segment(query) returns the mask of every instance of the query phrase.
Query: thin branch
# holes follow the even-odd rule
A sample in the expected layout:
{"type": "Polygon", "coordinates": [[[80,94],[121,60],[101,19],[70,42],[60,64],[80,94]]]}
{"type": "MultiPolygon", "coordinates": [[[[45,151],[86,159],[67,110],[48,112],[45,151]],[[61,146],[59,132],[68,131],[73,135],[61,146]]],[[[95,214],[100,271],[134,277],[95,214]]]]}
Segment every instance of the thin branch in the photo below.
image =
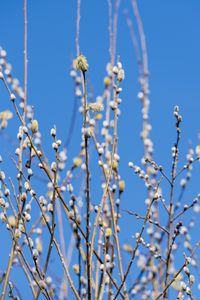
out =
{"type": "Polygon", "coordinates": [[[24,106],[23,108],[24,112],[23,119],[25,120],[26,109],[27,103],[27,90],[28,72],[28,65],[27,42],[27,23],[28,25],[27,16],[27,0],[24,0],[24,106]]]}
{"type": "Polygon", "coordinates": [[[86,246],[87,266],[87,270],[88,290],[88,300],[92,300],[92,281],[91,283],[92,275],[92,271],[90,263],[90,179],[89,164],[88,143],[88,137],[86,133],[87,127],[87,100],[86,81],[85,72],[82,72],[83,83],[84,103],[84,119],[83,123],[84,133],[85,153],[86,176],[86,185],[85,189],[86,193],[86,246]]]}
{"type": "Polygon", "coordinates": [[[77,10],[76,25],[76,51],[77,57],[79,56],[80,52],[79,40],[80,30],[80,20],[81,16],[80,15],[81,4],[81,0],[77,0],[77,10]]]}

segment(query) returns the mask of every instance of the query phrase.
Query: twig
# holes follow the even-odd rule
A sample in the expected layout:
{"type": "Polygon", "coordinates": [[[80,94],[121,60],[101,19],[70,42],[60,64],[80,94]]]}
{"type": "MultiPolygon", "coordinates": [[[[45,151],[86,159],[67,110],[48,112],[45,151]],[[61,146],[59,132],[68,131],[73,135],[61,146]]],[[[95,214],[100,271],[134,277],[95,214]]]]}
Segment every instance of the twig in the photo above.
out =
{"type": "Polygon", "coordinates": [[[135,258],[135,255],[138,248],[139,247],[141,238],[145,228],[146,223],[148,220],[152,205],[155,199],[152,199],[151,202],[148,207],[147,212],[145,216],[145,218],[140,232],[137,238],[136,246],[135,247],[132,252],[131,259],[129,263],[122,282],[113,300],[117,299],[118,296],[120,291],[122,288],[130,271],[132,265],[135,258]]]}
{"type": "Polygon", "coordinates": [[[27,86],[28,72],[27,67],[28,63],[27,52],[27,23],[28,25],[27,16],[27,0],[24,0],[24,106],[23,108],[24,112],[23,119],[25,120],[26,111],[27,99],[27,86]]]}
{"type": "Polygon", "coordinates": [[[92,276],[92,272],[90,262],[90,178],[89,165],[88,144],[88,137],[86,133],[87,127],[87,99],[86,84],[86,80],[85,73],[83,70],[82,74],[83,82],[84,103],[84,120],[83,124],[84,132],[85,154],[86,175],[86,185],[85,189],[86,193],[86,246],[87,266],[87,270],[88,290],[88,300],[91,300],[92,294],[92,284],[91,280],[92,276]]]}
{"type": "MultiPolygon", "coordinates": [[[[148,222],[156,226],[163,231],[168,234],[169,234],[168,230],[162,226],[157,222],[153,221],[152,219],[148,218],[148,220],[147,218],[148,222]]],[[[136,213],[132,212],[128,210],[123,210],[126,212],[130,215],[132,215],[136,217],[137,219],[141,219],[145,220],[145,217],[141,216],[136,213]]]]}
{"type": "Polygon", "coordinates": [[[15,241],[13,239],[12,243],[11,250],[8,263],[7,269],[5,273],[5,277],[2,291],[1,296],[1,300],[4,300],[6,296],[6,290],[8,283],[9,278],[12,266],[14,258],[15,245],[15,241]]]}
{"type": "MultiPolygon", "coordinates": [[[[169,288],[176,279],[180,273],[181,273],[185,266],[187,266],[189,263],[188,258],[186,258],[184,263],[180,269],[178,270],[180,271],[177,271],[173,278],[166,286],[162,292],[157,296],[155,300],[159,300],[162,296],[166,295],[166,293],[169,288]]],[[[190,258],[192,258],[200,245],[200,242],[198,242],[195,247],[190,256],[190,258]]]]}
{"type": "Polygon", "coordinates": [[[77,57],[79,56],[80,52],[79,40],[80,28],[80,17],[81,19],[80,12],[81,4],[81,0],[77,0],[77,10],[76,25],[76,51],[77,57]]]}
{"type": "MultiPolygon", "coordinates": [[[[168,235],[167,254],[166,264],[165,281],[165,285],[167,285],[168,281],[169,272],[168,272],[170,264],[171,249],[172,231],[173,210],[173,202],[174,186],[176,173],[178,158],[178,150],[180,139],[180,125],[181,119],[178,114],[178,111],[176,115],[175,113],[176,121],[176,127],[177,135],[176,142],[174,146],[174,152],[172,164],[171,177],[171,182],[170,201],[169,208],[168,227],[169,235],[168,235]]],[[[167,293],[164,293],[164,300],[167,299],[167,293]]]]}

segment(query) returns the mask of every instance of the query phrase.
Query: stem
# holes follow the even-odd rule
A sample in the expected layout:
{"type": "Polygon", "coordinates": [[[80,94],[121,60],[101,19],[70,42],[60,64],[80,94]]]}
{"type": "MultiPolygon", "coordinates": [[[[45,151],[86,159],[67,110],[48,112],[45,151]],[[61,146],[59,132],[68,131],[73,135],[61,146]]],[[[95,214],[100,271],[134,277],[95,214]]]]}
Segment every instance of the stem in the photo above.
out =
{"type": "Polygon", "coordinates": [[[76,26],[76,49],[77,57],[79,56],[80,52],[79,40],[80,28],[80,12],[81,4],[81,0],[77,0],[77,11],[76,26]]]}
{"type": "Polygon", "coordinates": [[[135,255],[138,248],[140,244],[140,240],[144,231],[146,223],[147,223],[151,209],[152,205],[154,201],[154,198],[153,198],[148,208],[143,224],[137,240],[137,243],[135,247],[132,252],[132,256],[128,266],[125,274],[121,284],[113,300],[117,299],[118,296],[123,286],[130,271],[132,265],[135,258],[135,255]]]}
{"type": "MultiPolygon", "coordinates": [[[[159,296],[155,298],[155,300],[159,300],[163,295],[165,298],[166,292],[167,292],[169,288],[176,279],[179,274],[183,271],[184,267],[188,265],[189,264],[187,258],[186,259],[184,263],[181,268],[177,271],[173,278],[165,287],[163,291],[158,295],[159,296]]],[[[190,258],[192,258],[200,245],[200,242],[198,242],[195,247],[190,256],[190,258]]]]}
{"type": "MultiPolygon", "coordinates": [[[[53,246],[54,239],[55,225],[55,205],[56,193],[55,189],[56,183],[57,172],[55,170],[54,175],[54,188],[52,202],[53,207],[52,216],[52,220],[51,235],[50,239],[49,246],[47,254],[47,258],[46,259],[44,268],[43,273],[44,279],[47,271],[47,270],[51,254],[51,253],[53,246]]],[[[38,289],[38,291],[35,300],[37,300],[39,297],[41,290],[42,289],[38,289]]],[[[58,164],[58,156],[57,159],[56,164],[58,164]]],[[[56,151],[56,155],[57,157],[57,153],[56,151]]]]}
{"type": "Polygon", "coordinates": [[[4,300],[6,295],[6,290],[10,274],[11,270],[14,257],[15,246],[15,242],[13,239],[12,244],[11,251],[9,259],[7,268],[3,287],[2,291],[1,300],[4,300]]]}
{"type": "MultiPolygon", "coordinates": [[[[173,202],[174,186],[175,182],[177,165],[178,159],[178,148],[180,140],[180,127],[179,129],[180,122],[178,118],[177,117],[176,127],[177,133],[177,137],[175,147],[175,154],[173,158],[171,176],[171,183],[170,200],[169,215],[168,224],[168,228],[169,236],[168,234],[167,253],[166,267],[165,278],[165,287],[166,285],[167,287],[169,274],[170,260],[172,248],[171,246],[172,234],[173,216],[173,202]]],[[[168,297],[167,292],[168,290],[165,291],[163,299],[166,300],[168,297]]]]}
{"type": "MultiPolygon", "coordinates": [[[[53,236],[53,242],[57,250],[58,255],[62,264],[64,270],[70,285],[73,291],[75,296],[76,296],[76,299],[81,300],[72,280],[70,275],[69,272],[68,268],[66,264],[65,259],[60,249],[58,242],[56,240],[55,236],[53,236]]],[[[46,224],[48,229],[50,233],[52,232],[51,227],[47,220],[45,215],[40,205],[39,201],[36,196],[34,197],[37,203],[40,208],[41,212],[46,224]]]]}
{"type": "Polygon", "coordinates": [[[85,154],[86,174],[86,189],[85,187],[86,193],[86,243],[86,247],[87,267],[87,272],[88,292],[88,300],[91,300],[92,294],[92,287],[91,283],[92,273],[90,261],[90,180],[89,165],[88,144],[88,137],[86,133],[87,119],[87,100],[86,83],[85,72],[82,72],[83,78],[83,82],[84,102],[84,125],[83,123],[84,130],[85,154]]]}
{"type": "Polygon", "coordinates": [[[27,66],[28,62],[27,55],[27,22],[27,0],[24,0],[24,113],[23,117],[25,121],[26,108],[27,102],[27,66]]]}
{"type": "Polygon", "coordinates": [[[18,258],[21,266],[26,276],[28,281],[31,288],[32,293],[34,298],[34,300],[36,296],[34,288],[31,277],[30,276],[24,264],[23,263],[22,258],[21,260],[20,254],[18,254],[18,258]]]}

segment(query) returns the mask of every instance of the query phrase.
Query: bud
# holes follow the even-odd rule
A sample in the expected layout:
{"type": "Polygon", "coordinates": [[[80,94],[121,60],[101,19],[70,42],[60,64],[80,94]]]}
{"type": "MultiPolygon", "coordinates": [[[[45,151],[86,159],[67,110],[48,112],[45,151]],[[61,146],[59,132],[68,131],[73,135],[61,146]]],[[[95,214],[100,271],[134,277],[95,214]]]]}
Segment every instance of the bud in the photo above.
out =
{"type": "Polygon", "coordinates": [[[19,239],[21,237],[21,233],[20,229],[16,229],[14,235],[15,239],[19,239]]]}
{"type": "Polygon", "coordinates": [[[81,54],[81,55],[78,56],[75,61],[75,65],[76,69],[78,69],[83,72],[86,72],[87,71],[89,66],[88,65],[86,57],[81,54]]]}
{"type": "Polygon", "coordinates": [[[32,120],[31,125],[31,129],[33,133],[36,133],[38,130],[39,124],[38,126],[38,121],[36,120],[32,120]]]}
{"type": "Polygon", "coordinates": [[[73,267],[73,271],[76,272],[74,273],[78,275],[79,273],[79,265],[78,264],[74,264],[73,267]]]}
{"type": "Polygon", "coordinates": [[[80,167],[82,163],[82,159],[79,157],[75,157],[73,160],[73,167],[75,168],[80,167]]]}
{"type": "Polygon", "coordinates": [[[104,80],[104,84],[107,88],[111,83],[111,81],[109,77],[105,77],[104,80]]]}
{"type": "Polygon", "coordinates": [[[117,80],[120,81],[124,80],[125,76],[124,70],[122,69],[121,68],[118,72],[117,76],[117,80]]]}
{"type": "Polygon", "coordinates": [[[106,228],[105,232],[105,236],[108,237],[110,237],[112,234],[112,230],[109,226],[108,228],[106,228]]]}
{"type": "Polygon", "coordinates": [[[101,103],[96,102],[94,103],[89,103],[87,107],[88,110],[92,110],[94,112],[102,112],[104,109],[104,105],[101,103]]]}
{"type": "Polygon", "coordinates": [[[16,220],[14,216],[12,215],[8,217],[8,224],[12,227],[14,227],[16,224],[16,220]]]}
{"type": "Polygon", "coordinates": [[[125,188],[125,181],[124,180],[120,180],[119,183],[119,192],[122,192],[120,193],[124,192],[125,188]]]}

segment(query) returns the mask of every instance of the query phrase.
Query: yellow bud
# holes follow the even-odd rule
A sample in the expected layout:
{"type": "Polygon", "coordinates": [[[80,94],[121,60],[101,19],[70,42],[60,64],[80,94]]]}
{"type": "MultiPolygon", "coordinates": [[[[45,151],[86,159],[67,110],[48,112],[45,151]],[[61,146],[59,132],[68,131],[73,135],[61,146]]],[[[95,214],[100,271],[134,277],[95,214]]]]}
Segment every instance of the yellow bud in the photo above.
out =
{"type": "Polygon", "coordinates": [[[119,192],[124,192],[125,188],[125,181],[124,180],[120,180],[119,183],[119,192]]]}
{"type": "Polygon", "coordinates": [[[102,117],[102,113],[101,115],[100,113],[96,115],[95,118],[97,120],[101,120],[103,116],[102,117]]]}
{"type": "MultiPolygon", "coordinates": [[[[117,171],[118,167],[118,163],[117,160],[113,159],[112,164],[112,169],[116,171],[117,171]]],[[[110,159],[109,165],[111,166],[111,161],[110,159]]]]}
{"type": "Polygon", "coordinates": [[[33,133],[36,133],[38,130],[39,124],[38,126],[38,121],[36,120],[32,120],[31,125],[31,129],[33,133]]]}
{"type": "Polygon", "coordinates": [[[42,243],[40,239],[36,239],[36,248],[39,253],[41,253],[43,249],[42,243]]]}
{"type": "Polygon", "coordinates": [[[104,85],[107,87],[110,85],[111,81],[109,77],[105,77],[104,80],[104,85]]]}
{"type": "Polygon", "coordinates": [[[78,69],[83,72],[86,72],[87,71],[89,66],[88,65],[86,57],[81,54],[81,55],[78,56],[75,61],[75,65],[76,69],[78,69]]]}
{"type": "Polygon", "coordinates": [[[21,231],[18,229],[16,229],[14,235],[15,239],[19,239],[21,236],[21,231]]]}
{"type": "Polygon", "coordinates": [[[129,252],[127,253],[132,253],[133,249],[129,244],[124,244],[123,247],[124,251],[129,252]]]}
{"type": "Polygon", "coordinates": [[[108,228],[106,228],[105,232],[105,236],[108,237],[110,237],[112,234],[112,230],[109,226],[108,228]]]}
{"type": "Polygon", "coordinates": [[[77,274],[78,276],[79,272],[79,265],[78,264],[74,264],[73,267],[73,269],[76,275],[77,274]]]}
{"type": "Polygon", "coordinates": [[[73,160],[73,167],[75,168],[80,167],[82,163],[82,159],[79,157],[75,157],[73,160]]]}
{"type": "Polygon", "coordinates": [[[196,153],[199,157],[200,153],[200,145],[197,145],[196,148],[196,153]]]}
{"type": "Polygon", "coordinates": [[[16,224],[16,220],[14,216],[12,215],[8,217],[8,224],[12,227],[14,227],[16,224]]]}
{"type": "Polygon", "coordinates": [[[13,115],[13,113],[11,111],[7,110],[5,111],[0,112],[0,119],[5,120],[7,120],[12,119],[13,115]]]}

